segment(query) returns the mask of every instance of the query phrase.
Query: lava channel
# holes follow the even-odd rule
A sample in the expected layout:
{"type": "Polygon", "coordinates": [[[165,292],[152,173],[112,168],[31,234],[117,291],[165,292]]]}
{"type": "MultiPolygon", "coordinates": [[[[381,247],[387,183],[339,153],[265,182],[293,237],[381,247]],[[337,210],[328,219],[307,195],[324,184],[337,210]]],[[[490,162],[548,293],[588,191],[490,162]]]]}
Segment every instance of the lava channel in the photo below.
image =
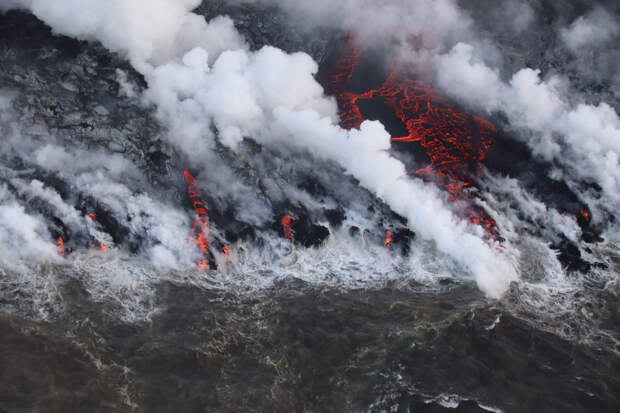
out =
{"type": "Polygon", "coordinates": [[[210,226],[208,213],[204,204],[198,194],[198,188],[196,180],[188,171],[184,171],[184,175],[187,185],[187,193],[195,213],[195,218],[192,231],[194,236],[189,238],[189,241],[196,243],[201,251],[201,258],[197,264],[200,269],[209,269],[209,240],[210,226]]]}
{"type": "Polygon", "coordinates": [[[281,221],[283,232],[283,234],[284,238],[285,238],[291,242],[293,242],[291,226],[291,218],[289,215],[285,215],[282,219],[281,221]]]}

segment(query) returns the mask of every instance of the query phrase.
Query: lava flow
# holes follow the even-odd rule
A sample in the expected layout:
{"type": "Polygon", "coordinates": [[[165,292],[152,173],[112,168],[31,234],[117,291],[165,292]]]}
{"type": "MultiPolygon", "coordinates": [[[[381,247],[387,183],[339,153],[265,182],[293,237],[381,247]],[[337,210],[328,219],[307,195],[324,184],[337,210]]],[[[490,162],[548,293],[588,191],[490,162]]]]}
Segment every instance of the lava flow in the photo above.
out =
{"type": "Polygon", "coordinates": [[[424,148],[431,164],[410,173],[444,188],[452,200],[460,204],[464,214],[473,223],[484,227],[486,238],[498,239],[499,235],[495,223],[482,208],[473,205],[471,198],[464,190],[475,183],[475,175],[480,170],[497,130],[490,122],[454,108],[448,101],[437,95],[433,89],[421,81],[411,65],[392,66],[391,72],[378,88],[356,93],[346,90],[358,67],[364,49],[357,45],[354,38],[349,38],[343,51],[333,67],[328,73],[325,85],[326,92],[337,99],[342,127],[347,129],[358,128],[365,119],[358,103],[365,100],[384,105],[401,121],[406,128],[408,134],[404,136],[392,136],[393,141],[419,144],[424,148]]]}
{"type": "Polygon", "coordinates": [[[60,255],[64,257],[66,256],[66,254],[64,248],[64,241],[62,237],[59,237],[57,241],[57,250],[59,254],[60,255]]]}
{"type": "Polygon", "coordinates": [[[386,231],[385,245],[388,250],[390,249],[392,242],[392,232],[388,230],[389,231],[386,231]]]}
{"type": "MultiPolygon", "coordinates": [[[[100,250],[104,252],[107,251],[107,247],[102,241],[98,240],[100,250]]],[[[97,226],[98,224],[94,215],[93,213],[89,213],[88,216],[97,226]]]]}
{"type": "Polygon", "coordinates": [[[291,220],[291,217],[288,215],[287,215],[283,217],[281,221],[283,229],[283,234],[284,238],[285,238],[292,242],[291,220]]]}
{"type": "Polygon", "coordinates": [[[188,171],[184,171],[184,175],[187,185],[188,191],[188,195],[194,209],[195,214],[195,218],[193,226],[193,230],[194,237],[190,237],[190,241],[195,242],[199,247],[201,251],[201,259],[198,263],[197,266],[202,269],[209,269],[209,235],[210,227],[208,213],[203,203],[198,194],[198,187],[195,179],[188,171]]]}

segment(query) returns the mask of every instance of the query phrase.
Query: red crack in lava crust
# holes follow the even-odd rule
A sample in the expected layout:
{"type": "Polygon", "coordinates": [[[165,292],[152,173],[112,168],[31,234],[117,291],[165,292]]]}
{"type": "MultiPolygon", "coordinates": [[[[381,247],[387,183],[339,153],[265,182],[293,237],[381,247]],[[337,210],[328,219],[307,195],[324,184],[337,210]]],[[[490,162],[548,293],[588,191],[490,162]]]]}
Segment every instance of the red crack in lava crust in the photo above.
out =
{"type": "Polygon", "coordinates": [[[343,51],[334,65],[328,72],[325,87],[327,94],[334,96],[338,103],[341,126],[347,129],[358,128],[365,119],[357,103],[363,100],[373,100],[385,104],[404,125],[409,135],[392,137],[393,141],[419,144],[424,148],[430,160],[430,164],[423,168],[410,172],[445,189],[453,201],[459,204],[469,221],[485,228],[485,239],[499,239],[496,224],[482,208],[473,204],[471,195],[463,190],[475,183],[475,175],[482,168],[483,162],[497,132],[496,128],[488,121],[456,109],[445,99],[439,96],[433,89],[422,82],[411,65],[393,66],[390,73],[379,88],[371,89],[361,93],[354,93],[346,90],[364,50],[350,36],[343,51]]]}
{"type": "Polygon", "coordinates": [[[390,249],[392,242],[392,232],[388,230],[386,233],[385,242],[384,242],[387,249],[390,249]]]}
{"type": "MultiPolygon", "coordinates": [[[[107,246],[101,240],[97,240],[98,243],[99,241],[99,246],[100,250],[104,252],[107,251],[107,246]]],[[[87,216],[91,219],[94,224],[98,226],[99,224],[97,221],[94,213],[89,213],[87,216]]]]}
{"type": "Polygon", "coordinates": [[[293,241],[292,237],[291,224],[291,216],[287,215],[283,217],[281,221],[283,229],[283,237],[292,242],[293,241]]]}
{"type": "Polygon", "coordinates": [[[188,171],[184,171],[184,175],[187,185],[187,193],[195,213],[195,218],[192,231],[193,231],[194,237],[190,237],[189,241],[196,243],[201,251],[201,259],[196,265],[201,269],[209,269],[209,238],[210,226],[208,213],[204,204],[200,198],[198,192],[198,186],[196,180],[188,171]]]}
{"type": "Polygon", "coordinates": [[[57,248],[58,254],[62,256],[63,257],[67,256],[66,255],[64,248],[64,241],[62,237],[59,237],[57,240],[57,248]]]}

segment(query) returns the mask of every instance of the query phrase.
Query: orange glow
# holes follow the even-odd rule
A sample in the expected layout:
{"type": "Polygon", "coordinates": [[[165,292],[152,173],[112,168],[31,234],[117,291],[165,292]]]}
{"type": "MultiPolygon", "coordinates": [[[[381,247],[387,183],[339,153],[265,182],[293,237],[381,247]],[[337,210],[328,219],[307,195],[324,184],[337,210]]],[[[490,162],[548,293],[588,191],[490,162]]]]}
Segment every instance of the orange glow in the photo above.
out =
{"type": "Polygon", "coordinates": [[[64,250],[64,241],[62,237],[59,237],[57,241],[57,250],[59,254],[60,255],[64,257],[66,256],[66,254],[64,250]]]}
{"type": "Polygon", "coordinates": [[[209,251],[209,240],[210,226],[208,217],[208,213],[205,206],[200,198],[198,194],[198,187],[195,179],[188,171],[184,171],[184,175],[187,185],[188,195],[192,204],[195,214],[195,218],[192,231],[193,231],[194,237],[190,237],[189,241],[194,242],[198,245],[202,255],[201,259],[197,264],[200,269],[209,269],[208,257],[209,251]]]}
{"type": "Polygon", "coordinates": [[[285,238],[292,242],[292,234],[290,224],[291,226],[291,216],[287,215],[283,217],[281,221],[283,229],[283,234],[284,238],[285,238]]]}
{"type": "Polygon", "coordinates": [[[331,95],[337,95],[343,91],[353,76],[354,69],[357,65],[363,51],[363,49],[357,45],[353,36],[349,36],[345,47],[335,65],[329,71],[325,87],[327,93],[331,95]]]}
{"type": "Polygon", "coordinates": [[[422,146],[430,159],[430,164],[410,173],[444,188],[453,202],[458,203],[463,213],[473,223],[485,227],[485,237],[489,239],[498,237],[496,224],[483,209],[473,205],[472,196],[464,190],[474,184],[477,172],[482,168],[483,162],[497,132],[493,124],[483,119],[455,108],[422,81],[412,65],[397,66],[393,64],[390,73],[379,88],[356,93],[345,90],[358,65],[363,48],[357,45],[353,38],[349,38],[341,55],[328,75],[325,84],[326,92],[337,99],[342,127],[348,129],[359,128],[364,119],[358,103],[365,99],[386,105],[404,125],[408,134],[404,136],[394,136],[391,140],[406,143],[414,143],[422,146]]]}
{"type": "Polygon", "coordinates": [[[581,209],[580,212],[581,216],[583,217],[587,224],[590,220],[590,216],[589,213],[585,210],[581,209]]]}
{"type": "MultiPolygon", "coordinates": [[[[105,245],[102,241],[99,241],[99,247],[101,251],[106,252],[108,248],[105,245]]],[[[90,213],[86,215],[96,224],[98,224],[96,220],[95,215],[94,213],[90,213]]],[[[94,245],[91,245],[91,247],[94,247],[94,245]]]]}
{"type": "Polygon", "coordinates": [[[390,249],[392,242],[392,232],[388,230],[389,231],[386,231],[385,245],[387,249],[390,249]]]}
{"type": "Polygon", "coordinates": [[[223,250],[223,252],[225,255],[226,260],[228,261],[232,260],[230,258],[230,253],[228,245],[224,245],[223,250]]]}

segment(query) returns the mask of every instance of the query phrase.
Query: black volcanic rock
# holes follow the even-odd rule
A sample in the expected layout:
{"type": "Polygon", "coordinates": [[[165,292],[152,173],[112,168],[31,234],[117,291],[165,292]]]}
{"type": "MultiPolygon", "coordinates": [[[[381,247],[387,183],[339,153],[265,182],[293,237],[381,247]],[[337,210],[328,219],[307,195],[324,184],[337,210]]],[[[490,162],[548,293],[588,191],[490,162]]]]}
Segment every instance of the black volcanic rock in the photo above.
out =
{"type": "Polygon", "coordinates": [[[554,249],[559,251],[558,258],[561,264],[570,272],[578,271],[584,273],[588,273],[592,266],[592,264],[582,259],[580,250],[576,245],[564,237],[559,243],[552,245],[553,250],[554,249]]]}
{"type": "Polygon", "coordinates": [[[414,240],[416,234],[412,231],[405,227],[395,229],[392,233],[392,245],[399,247],[403,255],[407,256],[409,254],[411,242],[414,240]]]}
{"type": "Polygon", "coordinates": [[[327,195],[327,191],[323,185],[317,180],[310,177],[306,177],[300,181],[297,187],[304,190],[314,197],[319,197],[327,195]]]}
{"type": "Polygon", "coordinates": [[[348,228],[348,232],[351,237],[358,237],[360,233],[360,228],[357,226],[351,226],[348,228]]]}
{"type": "MultiPolygon", "coordinates": [[[[330,233],[326,227],[313,222],[309,214],[304,209],[299,209],[291,215],[290,228],[293,242],[294,242],[305,247],[315,247],[319,246],[329,237],[330,233]]],[[[280,234],[283,234],[283,224],[281,220],[282,216],[276,225],[280,234]]]]}
{"type": "Polygon", "coordinates": [[[324,211],[324,215],[332,227],[339,228],[342,224],[342,223],[346,218],[346,213],[342,207],[337,207],[339,208],[329,209],[324,211]]]}
{"type": "Polygon", "coordinates": [[[305,247],[315,247],[319,246],[329,237],[330,233],[328,229],[324,226],[312,223],[307,217],[302,217],[302,218],[294,220],[291,226],[296,241],[305,247]]]}
{"type": "Polygon", "coordinates": [[[304,24],[286,13],[276,6],[265,2],[255,2],[247,3],[216,0],[214,1],[205,1],[193,12],[202,15],[208,20],[214,17],[222,15],[230,16],[234,21],[236,29],[243,34],[252,49],[256,50],[266,45],[274,46],[290,53],[301,51],[308,53],[315,61],[322,63],[327,57],[334,35],[333,31],[326,29],[304,29],[304,24]]]}

